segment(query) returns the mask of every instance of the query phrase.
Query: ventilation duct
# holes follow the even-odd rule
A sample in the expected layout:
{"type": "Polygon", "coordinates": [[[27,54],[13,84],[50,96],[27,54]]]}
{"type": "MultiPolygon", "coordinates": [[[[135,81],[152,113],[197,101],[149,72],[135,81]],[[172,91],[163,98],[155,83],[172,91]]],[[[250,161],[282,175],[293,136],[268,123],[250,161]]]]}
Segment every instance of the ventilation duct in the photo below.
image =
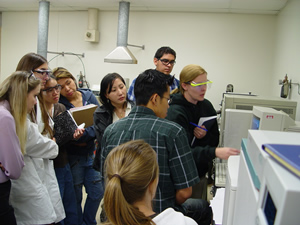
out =
{"type": "MultiPolygon", "coordinates": [[[[119,17],[118,24],[117,43],[117,47],[109,54],[104,58],[104,62],[115,63],[133,64],[137,64],[137,60],[127,47],[128,45],[127,41],[128,35],[129,13],[130,4],[131,3],[122,1],[123,2],[119,2],[119,17]]],[[[139,46],[134,46],[137,47],[139,46]]]]}
{"type": "Polygon", "coordinates": [[[38,29],[38,38],[37,53],[47,59],[48,39],[48,35],[49,15],[49,1],[40,1],[39,4],[39,10],[38,29]]]}

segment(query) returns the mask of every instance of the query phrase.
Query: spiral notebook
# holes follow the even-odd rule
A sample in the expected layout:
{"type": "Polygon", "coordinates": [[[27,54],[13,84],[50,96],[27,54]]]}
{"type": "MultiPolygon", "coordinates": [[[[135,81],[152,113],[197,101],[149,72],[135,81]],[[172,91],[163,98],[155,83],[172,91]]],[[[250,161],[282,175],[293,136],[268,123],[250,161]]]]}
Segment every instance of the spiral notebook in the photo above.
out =
{"type": "Polygon", "coordinates": [[[54,136],[58,145],[62,145],[73,139],[73,135],[78,126],[71,113],[68,110],[64,112],[53,118],[54,124],[54,136]]]}

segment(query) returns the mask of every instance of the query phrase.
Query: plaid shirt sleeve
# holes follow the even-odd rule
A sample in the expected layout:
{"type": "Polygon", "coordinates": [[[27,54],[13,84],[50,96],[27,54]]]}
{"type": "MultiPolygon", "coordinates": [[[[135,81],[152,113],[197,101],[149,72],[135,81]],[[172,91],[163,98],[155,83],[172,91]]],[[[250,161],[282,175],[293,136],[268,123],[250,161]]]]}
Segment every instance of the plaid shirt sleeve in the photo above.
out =
{"type": "Polygon", "coordinates": [[[183,189],[191,186],[199,182],[199,178],[196,167],[195,162],[193,158],[192,152],[189,145],[186,134],[185,134],[184,130],[180,130],[177,136],[174,137],[169,140],[173,146],[171,153],[170,151],[169,163],[171,174],[175,189],[183,189]]]}
{"type": "Polygon", "coordinates": [[[104,180],[104,175],[105,171],[104,170],[104,166],[105,160],[110,151],[110,149],[108,147],[106,142],[107,138],[107,133],[109,132],[109,128],[111,127],[107,127],[102,138],[101,142],[101,146],[100,163],[100,174],[103,180],[104,180]]]}

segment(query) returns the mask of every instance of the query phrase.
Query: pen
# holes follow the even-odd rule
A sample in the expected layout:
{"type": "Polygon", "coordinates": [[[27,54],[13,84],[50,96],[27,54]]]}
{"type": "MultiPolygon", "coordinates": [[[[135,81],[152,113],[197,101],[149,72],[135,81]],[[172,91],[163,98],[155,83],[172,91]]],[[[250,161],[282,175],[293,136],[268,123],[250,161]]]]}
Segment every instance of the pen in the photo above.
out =
{"type": "Polygon", "coordinates": [[[202,127],[201,127],[198,125],[192,122],[189,123],[195,126],[206,131],[208,131],[208,130],[202,127]]]}

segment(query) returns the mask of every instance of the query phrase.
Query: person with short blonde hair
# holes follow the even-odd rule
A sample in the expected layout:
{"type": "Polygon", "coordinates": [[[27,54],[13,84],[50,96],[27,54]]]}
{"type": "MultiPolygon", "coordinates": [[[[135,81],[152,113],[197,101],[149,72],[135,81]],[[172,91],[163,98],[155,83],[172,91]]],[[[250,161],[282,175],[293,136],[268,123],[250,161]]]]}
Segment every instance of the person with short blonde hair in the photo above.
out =
{"type": "Polygon", "coordinates": [[[104,194],[104,208],[108,220],[108,224],[118,225],[129,224],[134,225],[145,224],[155,224],[159,225],[176,224],[180,225],[187,224],[193,225],[197,223],[179,212],[175,212],[173,209],[169,208],[158,214],[155,213],[152,208],[152,200],[155,195],[158,182],[159,170],[156,153],[149,144],[142,140],[133,140],[116,147],[109,153],[106,159],[104,167],[105,172],[106,190],[104,194]]]}
{"type": "Polygon", "coordinates": [[[196,147],[206,147],[206,152],[202,155],[194,154],[195,159],[198,172],[203,187],[203,191],[199,191],[202,199],[207,199],[207,182],[211,182],[206,179],[206,173],[209,172],[212,167],[212,160],[216,157],[227,160],[230,155],[235,155],[239,154],[239,150],[232,148],[217,148],[219,141],[219,128],[216,118],[209,121],[204,125],[197,127],[200,118],[205,117],[217,116],[216,111],[211,103],[205,96],[207,90],[212,81],[209,80],[207,76],[207,71],[201,66],[194,64],[189,64],[183,68],[180,74],[180,88],[173,91],[171,97],[170,107],[166,119],[175,122],[180,125],[185,129],[188,140],[192,149],[196,149],[196,147]]]}

